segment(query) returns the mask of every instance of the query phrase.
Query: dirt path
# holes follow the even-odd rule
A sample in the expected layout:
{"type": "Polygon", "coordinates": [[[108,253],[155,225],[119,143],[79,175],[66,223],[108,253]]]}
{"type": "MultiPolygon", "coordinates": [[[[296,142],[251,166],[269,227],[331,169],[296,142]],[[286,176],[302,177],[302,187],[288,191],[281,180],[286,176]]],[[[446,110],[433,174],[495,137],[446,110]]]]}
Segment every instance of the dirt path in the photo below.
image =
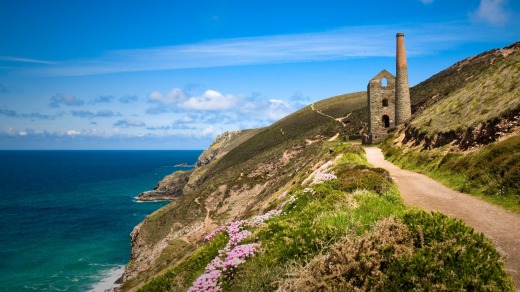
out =
{"type": "Polygon", "coordinates": [[[315,107],[314,103],[312,104],[311,105],[311,110],[321,115],[336,121],[342,125],[344,127],[348,126],[347,125],[343,120],[347,118],[352,114],[350,113],[348,113],[348,115],[343,117],[337,118],[334,117],[324,113],[322,111],[318,110],[315,109],[315,107]]]}
{"type": "Polygon", "coordinates": [[[470,225],[477,231],[483,233],[492,240],[498,251],[502,253],[506,261],[506,269],[510,272],[514,279],[516,287],[516,291],[520,291],[520,215],[510,212],[469,195],[452,190],[424,175],[402,169],[385,160],[380,149],[376,147],[365,147],[367,158],[372,165],[386,169],[396,181],[400,192],[406,204],[417,206],[427,210],[439,211],[447,215],[464,220],[466,224],[470,225]]]}

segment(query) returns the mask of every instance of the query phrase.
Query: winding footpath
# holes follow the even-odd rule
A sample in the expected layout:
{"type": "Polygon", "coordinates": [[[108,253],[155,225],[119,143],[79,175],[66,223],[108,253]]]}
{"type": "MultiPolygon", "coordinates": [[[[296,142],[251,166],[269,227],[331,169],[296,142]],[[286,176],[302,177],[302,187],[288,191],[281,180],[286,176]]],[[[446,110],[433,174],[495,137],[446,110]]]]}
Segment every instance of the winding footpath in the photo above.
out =
{"type": "Polygon", "coordinates": [[[505,258],[507,271],[514,277],[516,291],[520,291],[520,215],[508,211],[483,201],[473,196],[455,191],[424,175],[410,171],[404,170],[384,159],[381,149],[373,146],[365,148],[367,159],[374,166],[386,169],[394,179],[406,204],[420,207],[429,211],[438,211],[455,218],[462,219],[468,225],[473,227],[477,232],[481,232],[493,241],[497,249],[505,258]]]}

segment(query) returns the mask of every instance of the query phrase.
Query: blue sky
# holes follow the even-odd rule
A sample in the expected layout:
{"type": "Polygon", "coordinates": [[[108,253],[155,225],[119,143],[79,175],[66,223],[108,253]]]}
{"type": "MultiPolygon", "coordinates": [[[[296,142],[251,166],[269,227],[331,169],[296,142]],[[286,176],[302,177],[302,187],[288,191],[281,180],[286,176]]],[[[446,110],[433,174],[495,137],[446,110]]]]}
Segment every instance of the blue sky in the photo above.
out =
{"type": "Polygon", "coordinates": [[[334,95],[365,90],[369,80],[383,68],[395,73],[395,33],[404,31],[408,58],[410,85],[414,85],[460,60],[493,48],[500,48],[520,40],[520,0],[494,0],[310,1],[238,1],[234,0],[106,1],[68,1],[1,0],[0,5],[0,149],[205,149],[215,136],[224,131],[265,126],[308,104],[334,95]]]}

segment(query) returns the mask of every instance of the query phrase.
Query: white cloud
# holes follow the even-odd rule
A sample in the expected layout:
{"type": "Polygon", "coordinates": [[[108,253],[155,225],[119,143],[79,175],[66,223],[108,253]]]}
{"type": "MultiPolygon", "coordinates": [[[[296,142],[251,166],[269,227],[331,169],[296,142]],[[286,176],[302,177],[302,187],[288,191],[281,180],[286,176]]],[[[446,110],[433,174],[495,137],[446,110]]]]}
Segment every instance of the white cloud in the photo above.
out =
{"type": "Polygon", "coordinates": [[[178,88],[174,88],[168,92],[164,94],[158,91],[154,91],[150,93],[149,97],[149,101],[155,103],[159,103],[164,105],[168,105],[175,104],[179,102],[184,100],[186,97],[185,93],[180,89],[178,88]]]}
{"type": "Polygon", "coordinates": [[[66,134],[69,136],[76,136],[81,135],[81,132],[76,130],[70,130],[66,131],[66,134]]]}
{"type": "Polygon", "coordinates": [[[198,97],[191,97],[185,101],[178,105],[184,109],[199,110],[206,110],[213,111],[230,109],[236,105],[238,98],[233,95],[224,95],[218,91],[212,90],[207,90],[202,96],[198,97]]]}
{"type": "Polygon", "coordinates": [[[20,57],[4,56],[0,56],[0,61],[5,61],[16,62],[27,63],[46,64],[50,65],[51,64],[56,64],[53,62],[45,60],[33,59],[20,57]]]}
{"type": "Polygon", "coordinates": [[[216,136],[216,135],[220,134],[221,131],[218,131],[214,126],[210,125],[203,129],[200,134],[202,136],[216,136]]]}
{"type": "Polygon", "coordinates": [[[484,22],[489,24],[493,26],[501,26],[507,23],[510,17],[510,13],[506,10],[505,5],[507,4],[507,0],[481,0],[479,5],[476,11],[472,12],[470,15],[473,21],[480,22],[484,22]]]}
{"type": "MultiPolygon", "coordinates": [[[[161,106],[148,109],[146,113],[153,114],[159,114],[168,112],[174,109],[180,109],[202,111],[221,111],[233,108],[239,99],[236,95],[225,95],[218,91],[214,90],[207,90],[200,96],[189,96],[179,88],[175,88],[167,93],[162,93],[158,91],[153,91],[148,97],[150,102],[157,103],[161,106]]],[[[185,119],[188,116],[184,116],[185,119]]]]}
{"type": "Polygon", "coordinates": [[[188,123],[194,121],[193,117],[191,117],[187,115],[184,115],[180,117],[177,121],[177,122],[182,123],[188,123]]]}
{"type": "Polygon", "coordinates": [[[63,93],[58,93],[50,98],[49,108],[50,107],[54,108],[58,108],[62,105],[69,106],[82,106],[85,102],[81,99],[71,94],[63,93]]]}
{"type": "Polygon", "coordinates": [[[112,126],[124,128],[133,127],[144,127],[147,125],[142,121],[136,120],[123,119],[116,121],[112,126]]]}
{"type": "Polygon", "coordinates": [[[294,111],[292,107],[286,102],[281,100],[275,99],[270,99],[269,102],[268,110],[266,114],[266,116],[270,119],[274,121],[278,120],[286,116],[294,111]]]}
{"type": "Polygon", "coordinates": [[[16,130],[12,127],[7,127],[3,130],[5,130],[5,134],[10,135],[8,136],[12,136],[16,134],[16,130]]]}

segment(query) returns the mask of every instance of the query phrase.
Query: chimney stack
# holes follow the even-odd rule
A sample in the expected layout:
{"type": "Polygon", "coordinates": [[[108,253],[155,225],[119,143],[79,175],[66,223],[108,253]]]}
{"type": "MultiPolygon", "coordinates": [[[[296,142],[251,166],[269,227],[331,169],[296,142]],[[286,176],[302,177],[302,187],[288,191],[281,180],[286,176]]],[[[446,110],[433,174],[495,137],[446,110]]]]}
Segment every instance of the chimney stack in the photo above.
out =
{"type": "Polygon", "coordinates": [[[408,83],[408,74],[407,69],[406,54],[404,42],[404,33],[397,33],[396,38],[396,69],[395,112],[395,124],[398,125],[403,123],[411,117],[411,106],[409,90],[408,83]]]}

